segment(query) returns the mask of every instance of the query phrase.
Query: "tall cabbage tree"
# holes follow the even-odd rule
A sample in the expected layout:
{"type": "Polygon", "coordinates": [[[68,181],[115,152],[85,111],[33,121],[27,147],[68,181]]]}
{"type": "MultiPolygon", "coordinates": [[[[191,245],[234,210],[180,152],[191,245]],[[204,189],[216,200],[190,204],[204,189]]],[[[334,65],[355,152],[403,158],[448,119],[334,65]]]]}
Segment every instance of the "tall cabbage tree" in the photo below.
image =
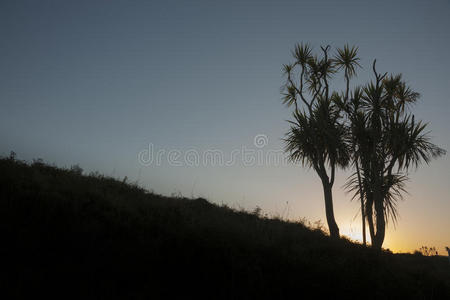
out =
{"type": "MultiPolygon", "coordinates": [[[[306,44],[300,44],[295,47],[293,54],[295,62],[284,66],[284,70],[287,77],[283,102],[289,106],[294,106],[293,118],[290,129],[285,138],[285,149],[289,154],[292,161],[301,162],[304,166],[313,168],[321,179],[324,195],[326,218],[331,237],[339,237],[339,229],[334,216],[332,190],[335,179],[336,168],[349,165],[350,153],[346,128],[343,121],[343,112],[334,100],[340,97],[337,92],[331,92],[330,81],[337,72],[344,70],[346,79],[350,80],[352,69],[345,66],[346,62],[329,56],[330,47],[321,47],[320,57],[312,54],[312,48],[306,44]]],[[[348,47],[344,50],[338,50],[337,58],[342,58],[340,54],[349,51],[348,47]]],[[[356,55],[356,50],[352,49],[356,55]]]]}
{"type": "Polygon", "coordinates": [[[445,151],[431,142],[429,134],[426,130],[426,124],[420,121],[416,121],[414,116],[410,111],[411,106],[416,103],[419,98],[419,94],[406,85],[400,75],[395,75],[379,74],[376,70],[376,60],[373,64],[375,80],[367,85],[345,104],[353,107],[351,114],[352,141],[355,145],[353,149],[353,156],[360,167],[361,172],[353,175],[347,184],[348,189],[363,195],[365,204],[365,212],[373,248],[381,249],[385,236],[385,227],[389,218],[395,222],[398,214],[396,204],[405,191],[405,182],[408,178],[408,171],[413,167],[417,168],[422,162],[429,163],[431,159],[444,155],[445,151]]]}

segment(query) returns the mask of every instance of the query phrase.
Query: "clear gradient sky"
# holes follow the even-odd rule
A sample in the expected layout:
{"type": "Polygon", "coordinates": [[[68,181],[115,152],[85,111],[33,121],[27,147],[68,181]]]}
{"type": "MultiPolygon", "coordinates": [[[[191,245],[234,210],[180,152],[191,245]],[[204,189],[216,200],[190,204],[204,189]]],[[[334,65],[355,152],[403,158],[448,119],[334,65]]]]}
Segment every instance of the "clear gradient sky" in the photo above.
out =
{"type": "MultiPolygon", "coordinates": [[[[216,148],[229,157],[234,149],[256,149],[253,143],[255,135],[264,134],[269,138],[264,151],[282,149],[282,138],[288,127],[286,121],[291,111],[281,104],[282,64],[292,61],[290,53],[296,42],[308,42],[317,47],[326,43],[336,48],[347,43],[358,46],[363,69],[359,71],[361,82],[370,78],[371,61],[377,57],[379,72],[402,73],[409,84],[422,94],[421,102],[415,107],[416,116],[430,123],[434,143],[450,151],[450,58],[450,1],[441,1],[119,1],[12,1],[0,1],[0,155],[7,155],[13,149],[21,159],[41,158],[60,167],[78,164],[88,172],[96,171],[119,178],[124,177],[158,193],[205,197],[213,202],[251,209],[259,205],[265,212],[293,219],[325,220],[321,183],[316,174],[299,166],[273,164],[246,166],[239,161],[229,166],[172,166],[163,161],[160,165],[142,166],[137,155],[151,143],[155,149],[203,151],[216,148]]],[[[405,201],[399,204],[400,219],[396,227],[389,226],[384,247],[397,251],[412,251],[423,246],[436,246],[443,255],[445,246],[450,246],[450,159],[448,155],[412,172],[405,201]]],[[[361,238],[358,202],[351,202],[341,188],[348,173],[340,172],[334,189],[336,218],[342,233],[356,240],[361,238]]],[[[344,81],[339,77],[337,87],[344,81]]]]}

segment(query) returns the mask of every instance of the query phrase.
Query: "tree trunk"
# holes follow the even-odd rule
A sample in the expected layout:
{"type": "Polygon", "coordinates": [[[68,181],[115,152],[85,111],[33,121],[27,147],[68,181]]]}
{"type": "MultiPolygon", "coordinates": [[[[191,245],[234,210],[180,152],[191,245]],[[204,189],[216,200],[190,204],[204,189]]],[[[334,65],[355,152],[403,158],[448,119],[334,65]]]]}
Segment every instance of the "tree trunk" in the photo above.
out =
{"type": "Polygon", "coordinates": [[[372,204],[371,197],[372,196],[368,195],[367,196],[366,215],[367,223],[369,228],[369,232],[371,240],[371,244],[373,245],[375,238],[375,233],[373,219],[373,209],[372,204]]]}
{"type": "Polygon", "coordinates": [[[364,204],[364,200],[362,196],[360,200],[361,204],[361,208],[362,224],[362,231],[363,245],[366,246],[366,234],[365,217],[364,204]]]}
{"type": "Polygon", "coordinates": [[[328,226],[330,232],[330,236],[334,238],[339,238],[339,229],[337,224],[335,220],[333,207],[332,188],[332,184],[323,182],[324,195],[325,201],[325,207],[326,215],[328,226]]]}
{"type": "Polygon", "coordinates": [[[362,225],[362,229],[363,245],[366,246],[366,233],[365,218],[364,199],[364,195],[363,191],[361,178],[358,161],[356,159],[355,163],[357,174],[359,188],[360,198],[361,209],[362,225]]]}
{"type": "Polygon", "coordinates": [[[376,233],[375,238],[373,244],[373,248],[378,249],[376,250],[381,250],[383,242],[384,242],[385,234],[385,218],[383,204],[383,200],[378,194],[377,196],[374,200],[376,215],[376,233]]]}

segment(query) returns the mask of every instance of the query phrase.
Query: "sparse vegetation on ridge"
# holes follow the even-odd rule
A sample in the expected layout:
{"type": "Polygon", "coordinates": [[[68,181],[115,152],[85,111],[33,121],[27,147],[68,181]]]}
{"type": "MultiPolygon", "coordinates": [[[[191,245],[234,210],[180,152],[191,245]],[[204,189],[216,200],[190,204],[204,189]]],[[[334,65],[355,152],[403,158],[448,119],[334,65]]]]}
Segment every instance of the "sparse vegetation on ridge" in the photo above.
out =
{"type": "Polygon", "coordinates": [[[168,298],[177,294],[183,298],[238,299],[274,298],[279,299],[312,295],[318,297],[355,298],[363,294],[370,298],[450,298],[450,269],[447,258],[439,256],[428,257],[375,251],[344,239],[331,239],[320,230],[312,230],[301,223],[267,218],[255,213],[239,211],[210,203],[204,199],[171,198],[153,194],[137,186],[97,174],[83,175],[81,168],[62,169],[47,165],[40,161],[28,164],[11,157],[0,159],[0,222],[2,271],[7,279],[2,281],[2,291],[18,298],[42,295],[49,297],[90,299],[95,298],[168,298]]]}

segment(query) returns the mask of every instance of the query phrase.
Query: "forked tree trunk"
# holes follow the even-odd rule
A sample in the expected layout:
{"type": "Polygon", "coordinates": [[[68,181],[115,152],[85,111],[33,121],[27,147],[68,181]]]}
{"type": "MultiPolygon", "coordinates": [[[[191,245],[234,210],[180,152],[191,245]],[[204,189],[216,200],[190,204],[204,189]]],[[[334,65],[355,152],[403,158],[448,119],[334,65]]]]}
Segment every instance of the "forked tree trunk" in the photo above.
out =
{"type": "Polygon", "coordinates": [[[376,231],[375,238],[373,244],[373,248],[378,249],[376,250],[381,250],[383,242],[384,242],[385,234],[385,218],[383,204],[382,198],[378,195],[374,200],[376,215],[376,231]]]}

